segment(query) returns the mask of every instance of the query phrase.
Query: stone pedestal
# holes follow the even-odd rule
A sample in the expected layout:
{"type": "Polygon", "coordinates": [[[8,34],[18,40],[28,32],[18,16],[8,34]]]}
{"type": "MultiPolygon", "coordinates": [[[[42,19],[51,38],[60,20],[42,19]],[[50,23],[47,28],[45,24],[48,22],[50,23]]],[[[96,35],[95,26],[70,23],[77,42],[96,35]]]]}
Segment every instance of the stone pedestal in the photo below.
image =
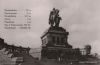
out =
{"type": "Polygon", "coordinates": [[[47,30],[45,31],[41,38],[42,42],[42,46],[41,55],[41,59],[45,58],[50,59],[59,59],[60,58],[61,59],[65,54],[68,49],[72,49],[72,46],[68,44],[67,38],[68,39],[69,32],[67,32],[64,28],[60,27],[52,26],[54,27],[51,27],[47,30]]]}

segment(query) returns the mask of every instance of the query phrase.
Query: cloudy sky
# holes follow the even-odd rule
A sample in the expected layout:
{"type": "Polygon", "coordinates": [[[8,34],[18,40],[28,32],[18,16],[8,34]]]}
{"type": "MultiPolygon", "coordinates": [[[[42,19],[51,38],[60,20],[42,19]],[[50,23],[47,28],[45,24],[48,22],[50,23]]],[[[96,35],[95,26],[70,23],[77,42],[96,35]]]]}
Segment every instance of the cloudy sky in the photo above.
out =
{"type": "MultiPolygon", "coordinates": [[[[12,44],[26,46],[26,47],[29,46],[33,48],[39,47],[41,44],[40,36],[49,26],[48,22],[49,14],[53,7],[58,8],[60,11],[60,15],[62,18],[62,22],[61,20],[60,26],[64,27],[70,33],[69,36],[68,42],[75,47],[82,47],[87,44],[91,44],[93,49],[91,50],[94,52],[98,52],[100,55],[100,46],[99,48],[100,42],[100,0],[0,0],[0,34],[1,38],[4,38],[6,43],[12,44]],[[22,29],[14,30],[8,30],[4,29],[3,11],[3,9],[19,9],[17,10],[31,9],[32,11],[31,17],[32,15],[31,29],[29,30],[20,30],[22,29]]],[[[19,21],[22,22],[24,21],[19,21]]]]}

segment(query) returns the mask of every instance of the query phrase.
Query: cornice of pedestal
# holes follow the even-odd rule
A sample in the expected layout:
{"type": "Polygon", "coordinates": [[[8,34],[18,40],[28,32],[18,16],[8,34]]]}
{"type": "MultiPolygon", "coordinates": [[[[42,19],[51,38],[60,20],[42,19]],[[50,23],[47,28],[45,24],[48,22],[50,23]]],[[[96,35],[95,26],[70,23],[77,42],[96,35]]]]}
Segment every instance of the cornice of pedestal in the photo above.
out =
{"type": "Polygon", "coordinates": [[[54,27],[50,27],[42,34],[41,38],[43,38],[46,34],[51,33],[60,34],[64,34],[68,35],[70,33],[63,28],[64,27],[60,27],[52,26],[54,27]]]}

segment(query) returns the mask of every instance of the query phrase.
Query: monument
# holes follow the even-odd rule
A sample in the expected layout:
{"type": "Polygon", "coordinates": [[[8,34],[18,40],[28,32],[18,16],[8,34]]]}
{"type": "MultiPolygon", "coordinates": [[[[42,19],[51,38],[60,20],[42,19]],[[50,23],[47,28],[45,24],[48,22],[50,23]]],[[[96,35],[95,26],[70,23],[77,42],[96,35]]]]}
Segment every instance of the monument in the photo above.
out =
{"type": "Polygon", "coordinates": [[[69,32],[67,32],[64,28],[59,26],[61,20],[62,20],[60,16],[59,15],[59,10],[54,8],[53,9],[50,13],[49,19],[49,23],[50,27],[45,31],[41,37],[42,43],[41,58],[42,59],[53,59],[62,60],[69,59],[73,56],[75,56],[75,54],[80,53],[79,50],[80,49],[72,49],[72,47],[69,43],[68,45],[68,38],[69,32]]]}
{"type": "Polygon", "coordinates": [[[54,23],[56,27],[59,27],[60,20],[62,20],[60,16],[59,15],[59,10],[54,8],[53,9],[50,13],[49,20],[49,24],[52,26],[50,27],[54,26],[54,23]]]}

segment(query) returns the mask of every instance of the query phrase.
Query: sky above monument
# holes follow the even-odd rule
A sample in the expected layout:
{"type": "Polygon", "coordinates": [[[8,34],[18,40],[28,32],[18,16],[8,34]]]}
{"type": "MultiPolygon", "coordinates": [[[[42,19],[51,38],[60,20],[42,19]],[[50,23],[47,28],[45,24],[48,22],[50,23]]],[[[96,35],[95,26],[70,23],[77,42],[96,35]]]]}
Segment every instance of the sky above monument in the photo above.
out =
{"type": "MultiPolygon", "coordinates": [[[[33,48],[40,47],[41,43],[41,39],[40,38],[42,34],[49,26],[48,22],[49,14],[53,7],[54,7],[60,10],[60,15],[62,18],[62,22],[61,20],[60,26],[64,27],[68,32],[69,30],[68,42],[75,47],[82,47],[87,44],[93,45],[92,46],[92,51],[100,54],[100,46],[99,48],[100,42],[100,10],[100,0],[0,0],[0,37],[5,39],[5,43],[6,42],[9,44],[19,45],[27,47],[28,46],[32,47],[33,48]],[[10,9],[16,9],[20,10],[27,9],[31,9],[32,11],[32,15],[31,13],[32,18],[31,29],[29,30],[21,30],[23,29],[15,30],[8,30],[4,29],[4,24],[3,17],[2,12],[3,14],[3,9],[7,9],[5,8],[10,9]]],[[[21,20],[20,22],[22,22],[21,20]]]]}

